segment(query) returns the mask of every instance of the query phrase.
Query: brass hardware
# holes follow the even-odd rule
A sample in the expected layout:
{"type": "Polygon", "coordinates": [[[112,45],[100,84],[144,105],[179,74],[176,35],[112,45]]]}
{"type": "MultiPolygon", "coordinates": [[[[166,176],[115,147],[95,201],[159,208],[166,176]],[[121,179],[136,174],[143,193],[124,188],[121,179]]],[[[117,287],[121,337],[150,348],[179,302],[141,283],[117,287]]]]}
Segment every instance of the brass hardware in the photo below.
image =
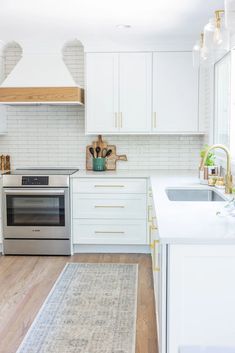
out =
{"type": "Polygon", "coordinates": [[[118,114],[119,113],[115,112],[115,128],[118,128],[118,114]]]}
{"type": "Polygon", "coordinates": [[[215,13],[215,24],[217,29],[220,29],[221,27],[221,20],[222,16],[220,15],[224,14],[224,10],[216,10],[215,13]]]}
{"type": "Polygon", "coordinates": [[[209,152],[214,149],[221,149],[226,153],[227,161],[227,168],[225,178],[225,193],[230,194],[232,194],[233,185],[233,181],[231,171],[231,156],[230,152],[227,147],[221,144],[216,144],[211,146],[206,150],[204,158],[202,162],[200,170],[202,171],[204,168],[208,155],[209,152]]]}
{"type": "Polygon", "coordinates": [[[155,239],[153,242],[152,246],[153,248],[153,271],[156,272],[160,272],[160,268],[157,266],[156,265],[156,244],[160,243],[158,242],[160,241],[155,239]]]}
{"type": "Polygon", "coordinates": [[[123,185],[94,185],[94,187],[126,187],[123,185]]]}
{"type": "Polygon", "coordinates": [[[155,227],[152,223],[149,227],[149,244],[151,249],[153,249],[153,243],[151,242],[152,238],[151,240],[152,236],[152,230],[156,230],[159,228],[155,227]]]}
{"type": "Polygon", "coordinates": [[[113,205],[96,205],[93,207],[98,208],[125,208],[125,206],[113,205]]]}
{"type": "Polygon", "coordinates": [[[120,117],[120,126],[118,127],[122,128],[123,127],[122,124],[123,122],[122,113],[121,111],[119,115],[120,117]]]}
{"type": "Polygon", "coordinates": [[[152,207],[150,204],[148,207],[148,222],[151,222],[152,224],[152,219],[150,219],[150,213],[152,209],[152,207]]]}
{"type": "Polygon", "coordinates": [[[125,234],[125,232],[123,231],[95,231],[96,234],[125,234]]]}
{"type": "Polygon", "coordinates": [[[152,225],[153,229],[157,230],[158,228],[155,226],[154,221],[155,219],[156,221],[156,217],[154,216],[152,216],[152,225]]]}
{"type": "Polygon", "coordinates": [[[153,114],[153,128],[154,128],[158,127],[156,126],[157,124],[157,115],[155,111],[153,114]]]}
{"type": "Polygon", "coordinates": [[[152,238],[151,240],[152,236],[152,225],[149,225],[149,244],[150,248],[152,248],[152,244],[151,242],[152,238]]]}
{"type": "Polygon", "coordinates": [[[204,35],[203,31],[200,35],[200,48],[203,48],[204,44],[204,35]]]}

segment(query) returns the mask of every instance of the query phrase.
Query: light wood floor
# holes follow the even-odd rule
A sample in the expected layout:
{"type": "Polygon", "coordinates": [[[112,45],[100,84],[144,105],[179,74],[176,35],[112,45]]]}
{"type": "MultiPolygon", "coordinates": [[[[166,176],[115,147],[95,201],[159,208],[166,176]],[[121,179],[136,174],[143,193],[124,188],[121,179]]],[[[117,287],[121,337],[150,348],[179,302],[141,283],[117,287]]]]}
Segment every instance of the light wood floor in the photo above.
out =
{"type": "Polygon", "coordinates": [[[137,330],[136,353],[158,353],[156,329],[153,284],[151,264],[151,259],[149,255],[139,254],[77,254],[70,257],[11,256],[0,256],[0,353],[15,353],[19,345],[26,333],[40,308],[61,271],[67,262],[94,262],[101,263],[105,262],[124,263],[139,263],[138,309],[137,318],[137,330]]]}

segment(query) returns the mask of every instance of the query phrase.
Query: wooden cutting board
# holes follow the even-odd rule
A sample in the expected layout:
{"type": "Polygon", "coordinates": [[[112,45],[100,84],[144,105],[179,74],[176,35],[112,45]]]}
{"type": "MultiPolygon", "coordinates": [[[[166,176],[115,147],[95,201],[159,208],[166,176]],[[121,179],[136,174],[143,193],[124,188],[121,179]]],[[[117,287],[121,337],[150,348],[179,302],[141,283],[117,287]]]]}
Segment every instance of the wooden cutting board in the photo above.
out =
{"type": "Polygon", "coordinates": [[[106,165],[106,170],[116,170],[116,164],[118,160],[127,161],[127,156],[125,155],[117,155],[116,150],[116,146],[114,145],[108,145],[106,141],[103,141],[102,137],[100,134],[97,141],[93,141],[92,144],[87,146],[86,149],[86,169],[89,170],[93,170],[92,163],[92,157],[89,151],[90,146],[91,147],[95,150],[96,147],[100,147],[102,151],[102,149],[106,148],[107,150],[110,149],[112,150],[112,154],[108,157],[107,156],[106,165]]]}

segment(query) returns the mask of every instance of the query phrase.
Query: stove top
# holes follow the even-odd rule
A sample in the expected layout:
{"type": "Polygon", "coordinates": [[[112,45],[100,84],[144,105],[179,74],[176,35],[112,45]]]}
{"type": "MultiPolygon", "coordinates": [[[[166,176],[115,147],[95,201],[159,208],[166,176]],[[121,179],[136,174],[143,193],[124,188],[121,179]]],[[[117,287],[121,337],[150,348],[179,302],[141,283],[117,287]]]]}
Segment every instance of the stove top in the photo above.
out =
{"type": "Polygon", "coordinates": [[[19,175],[23,176],[36,175],[41,175],[45,176],[50,175],[71,175],[78,171],[78,169],[47,169],[42,168],[40,169],[17,169],[4,173],[4,175],[19,175]]]}
{"type": "Polygon", "coordinates": [[[36,168],[31,169],[17,169],[7,172],[2,175],[2,183],[3,187],[19,187],[23,188],[27,187],[32,188],[37,187],[42,188],[69,187],[70,183],[70,175],[78,171],[78,169],[57,169],[55,168],[51,169],[41,168],[36,169],[36,168]]]}

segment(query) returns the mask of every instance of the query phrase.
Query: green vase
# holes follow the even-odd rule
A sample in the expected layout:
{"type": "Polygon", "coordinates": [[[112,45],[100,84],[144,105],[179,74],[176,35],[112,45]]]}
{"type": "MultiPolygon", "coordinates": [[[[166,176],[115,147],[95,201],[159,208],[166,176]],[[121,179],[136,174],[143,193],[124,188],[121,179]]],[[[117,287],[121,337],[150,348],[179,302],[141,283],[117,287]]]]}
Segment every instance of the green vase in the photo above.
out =
{"type": "Polygon", "coordinates": [[[93,171],[105,171],[106,169],[106,158],[99,157],[97,158],[93,158],[93,171]]]}

